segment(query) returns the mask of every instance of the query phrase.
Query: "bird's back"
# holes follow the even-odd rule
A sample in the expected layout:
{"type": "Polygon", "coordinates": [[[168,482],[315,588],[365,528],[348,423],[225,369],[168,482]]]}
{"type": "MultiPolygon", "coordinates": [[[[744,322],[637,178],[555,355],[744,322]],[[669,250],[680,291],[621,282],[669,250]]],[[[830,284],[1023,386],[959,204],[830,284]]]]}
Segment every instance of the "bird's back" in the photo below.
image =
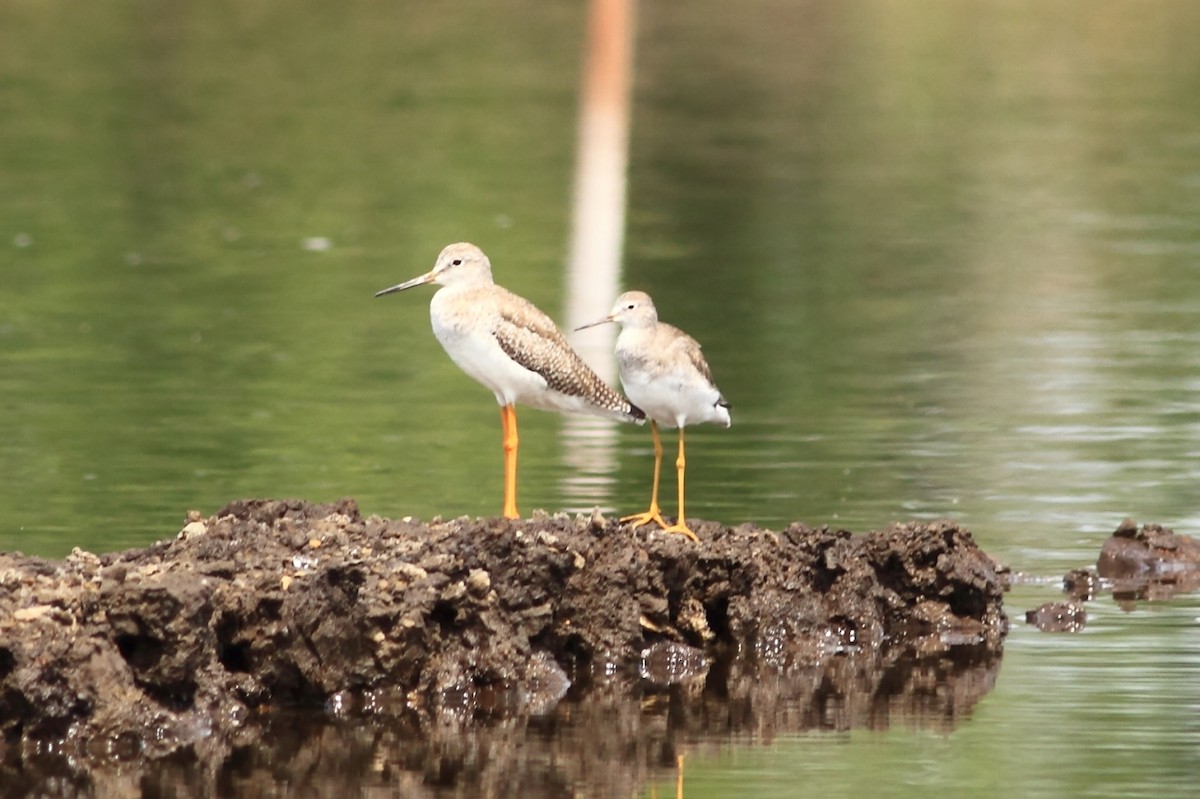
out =
{"type": "Polygon", "coordinates": [[[630,399],[645,411],[647,416],[663,426],[673,427],[706,422],[718,423],[728,427],[731,423],[728,405],[716,385],[698,342],[680,329],[667,323],[658,322],[649,328],[625,327],[618,337],[616,352],[622,383],[630,399]]]}
{"type": "Polygon", "coordinates": [[[600,415],[627,421],[639,421],[645,417],[637,408],[606,384],[580,358],[551,319],[531,302],[498,285],[447,287],[440,290],[431,303],[431,317],[435,334],[453,360],[468,374],[492,390],[501,404],[519,402],[535,408],[600,415]]]}

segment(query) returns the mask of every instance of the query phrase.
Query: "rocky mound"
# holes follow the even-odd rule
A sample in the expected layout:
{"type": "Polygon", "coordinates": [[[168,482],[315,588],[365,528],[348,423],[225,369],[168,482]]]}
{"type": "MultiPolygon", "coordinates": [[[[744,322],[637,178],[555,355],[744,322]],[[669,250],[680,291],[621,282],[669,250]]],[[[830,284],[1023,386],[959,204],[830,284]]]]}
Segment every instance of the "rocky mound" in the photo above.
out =
{"type": "Polygon", "coordinates": [[[194,512],[177,537],[142,550],[98,556],[78,550],[62,562],[0,554],[0,732],[9,755],[52,747],[89,754],[153,756],[237,730],[255,710],[279,705],[349,706],[389,714],[486,707],[537,713],[553,707],[569,687],[601,674],[672,684],[704,670],[715,655],[780,666],[879,652],[892,664],[905,646],[924,656],[956,647],[997,654],[1007,625],[995,563],[954,523],[906,524],[863,535],[793,524],[781,531],[698,523],[700,545],[647,528],[633,530],[601,518],[538,514],[527,520],[484,519],[423,522],[361,517],[353,500],[322,506],[296,501],[252,500],[233,503],[207,519],[194,512]]]}

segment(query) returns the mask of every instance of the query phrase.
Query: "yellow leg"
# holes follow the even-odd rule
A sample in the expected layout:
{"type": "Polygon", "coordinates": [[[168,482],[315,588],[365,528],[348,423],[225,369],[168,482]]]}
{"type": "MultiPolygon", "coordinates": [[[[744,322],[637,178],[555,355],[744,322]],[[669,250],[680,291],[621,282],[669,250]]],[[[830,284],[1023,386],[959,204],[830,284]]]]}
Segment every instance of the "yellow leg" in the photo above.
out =
{"type": "Polygon", "coordinates": [[[664,532],[679,533],[685,535],[692,540],[698,542],[699,540],[691,530],[687,527],[685,511],[685,471],[686,465],[684,427],[679,427],[679,450],[676,462],[678,497],[678,516],[674,525],[664,527],[664,532]]]}
{"type": "Polygon", "coordinates": [[[503,446],[505,457],[504,501],[502,514],[505,518],[514,519],[520,518],[516,505],[516,482],[517,458],[519,439],[517,429],[517,421],[514,406],[510,404],[501,407],[503,446]]]}
{"type": "Polygon", "coordinates": [[[661,441],[656,423],[652,419],[650,425],[653,438],[655,458],[652,494],[649,510],[643,513],[627,516],[620,519],[621,523],[632,523],[636,526],[653,522],[664,528],[667,526],[662,517],[658,502],[658,494],[663,451],[661,441]]]}

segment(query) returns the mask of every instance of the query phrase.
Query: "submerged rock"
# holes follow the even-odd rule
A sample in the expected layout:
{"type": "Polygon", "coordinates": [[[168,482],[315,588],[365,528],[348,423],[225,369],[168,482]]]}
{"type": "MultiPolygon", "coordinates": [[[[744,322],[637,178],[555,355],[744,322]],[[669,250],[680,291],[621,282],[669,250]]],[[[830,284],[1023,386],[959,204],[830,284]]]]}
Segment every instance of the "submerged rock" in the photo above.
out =
{"type": "Polygon", "coordinates": [[[1200,540],[1184,535],[1178,535],[1168,528],[1155,524],[1147,524],[1139,529],[1133,520],[1126,519],[1103,545],[1097,564],[1097,571],[1102,578],[1117,579],[1142,575],[1157,575],[1166,576],[1200,570],[1200,540]]]}
{"type": "Polygon", "coordinates": [[[1043,632],[1079,632],[1085,627],[1087,618],[1086,612],[1082,604],[1074,602],[1047,603],[1033,610],[1027,611],[1025,618],[1027,623],[1035,626],[1043,632]]]}
{"type": "Polygon", "coordinates": [[[1169,598],[1175,594],[1194,591],[1200,588],[1200,540],[1186,535],[1177,534],[1159,524],[1147,524],[1139,528],[1134,520],[1126,519],[1103,545],[1095,568],[1098,575],[1110,584],[1115,598],[1126,601],[1143,599],[1156,600],[1169,598]]]}
{"type": "Polygon", "coordinates": [[[532,520],[462,519],[429,523],[361,516],[353,500],[320,506],[297,501],[251,500],[232,503],[208,519],[192,513],[178,538],[139,550],[99,556],[77,551],[62,562],[0,554],[0,731],[7,746],[30,752],[52,745],[97,755],[113,749],[149,757],[239,729],[254,711],[288,704],[390,714],[491,707],[544,715],[572,685],[604,677],[670,683],[704,672],[714,651],[776,669],[828,662],[831,656],[880,657],[894,664],[905,646],[926,659],[962,647],[998,655],[1007,624],[994,562],[954,523],[905,524],[863,535],[793,524],[781,532],[704,523],[694,526],[701,544],[646,528],[634,531],[602,518],[538,514],[532,520]]]}
{"type": "Polygon", "coordinates": [[[1081,601],[1093,600],[1099,593],[1101,589],[1101,582],[1097,573],[1088,569],[1075,569],[1066,573],[1063,578],[1063,591],[1073,599],[1081,601]]]}

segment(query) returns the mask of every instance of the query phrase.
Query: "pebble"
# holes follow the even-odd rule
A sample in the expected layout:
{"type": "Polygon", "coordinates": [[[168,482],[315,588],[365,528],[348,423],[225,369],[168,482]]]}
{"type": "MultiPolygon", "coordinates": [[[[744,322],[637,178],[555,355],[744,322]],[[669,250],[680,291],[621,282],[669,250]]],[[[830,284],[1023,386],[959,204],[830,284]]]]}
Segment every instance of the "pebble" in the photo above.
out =
{"type": "Polygon", "coordinates": [[[396,566],[395,571],[412,581],[424,579],[428,576],[427,571],[419,566],[406,562],[402,562],[396,566]]]}
{"type": "Polygon", "coordinates": [[[202,521],[193,521],[185,525],[178,536],[182,540],[188,540],[205,535],[207,532],[207,525],[202,521]]]}
{"type": "Polygon", "coordinates": [[[111,580],[117,583],[123,583],[127,575],[127,567],[123,564],[118,563],[103,568],[100,572],[101,579],[111,580]]]}
{"type": "Polygon", "coordinates": [[[13,612],[13,618],[18,621],[31,621],[36,620],[44,616],[52,610],[54,606],[48,605],[38,605],[19,609],[13,612]]]}
{"type": "Polygon", "coordinates": [[[478,569],[474,569],[469,574],[466,581],[466,588],[471,595],[477,598],[485,596],[490,589],[491,585],[490,576],[486,570],[478,569]]]}

